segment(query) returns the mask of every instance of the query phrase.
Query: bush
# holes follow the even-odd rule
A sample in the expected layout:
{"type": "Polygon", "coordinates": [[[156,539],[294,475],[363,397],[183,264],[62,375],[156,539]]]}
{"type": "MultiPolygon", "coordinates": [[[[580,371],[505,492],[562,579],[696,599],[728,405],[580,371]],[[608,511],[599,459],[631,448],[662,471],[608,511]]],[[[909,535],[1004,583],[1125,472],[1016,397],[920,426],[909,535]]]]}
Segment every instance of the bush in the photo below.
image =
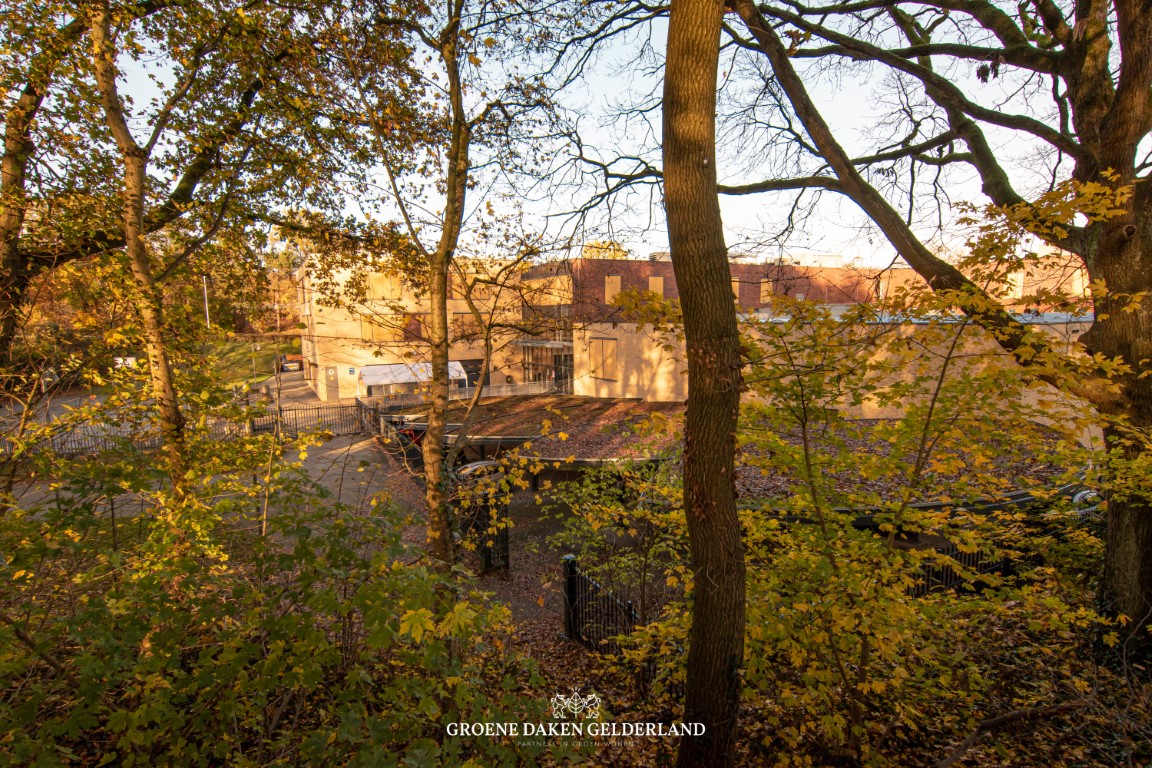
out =
{"type": "Polygon", "coordinates": [[[535,717],[534,671],[511,652],[508,610],[474,591],[462,577],[432,573],[400,539],[401,521],[389,503],[378,503],[368,515],[329,502],[295,464],[270,456],[271,442],[256,440],[234,454],[226,472],[202,444],[197,492],[181,502],[169,497],[148,475],[125,473],[111,497],[122,500],[116,542],[108,515],[109,491],[83,478],[118,476],[106,457],[99,468],[75,461],[50,503],[8,513],[0,524],[0,605],[0,763],[15,765],[516,765],[534,762],[539,751],[502,740],[447,738],[444,724],[535,717]],[[134,517],[124,518],[125,494],[132,494],[134,517]]]}

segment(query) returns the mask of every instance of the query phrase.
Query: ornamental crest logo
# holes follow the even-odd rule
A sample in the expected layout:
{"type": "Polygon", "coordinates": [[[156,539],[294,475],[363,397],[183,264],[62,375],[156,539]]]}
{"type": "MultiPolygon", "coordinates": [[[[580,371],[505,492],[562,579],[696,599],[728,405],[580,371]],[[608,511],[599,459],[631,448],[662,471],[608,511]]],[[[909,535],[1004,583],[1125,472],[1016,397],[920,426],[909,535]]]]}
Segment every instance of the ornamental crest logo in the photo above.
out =
{"type": "Polygon", "coordinates": [[[591,720],[599,719],[601,702],[599,696],[595,693],[585,696],[581,695],[578,688],[573,688],[570,695],[560,694],[555,695],[550,701],[553,719],[578,719],[591,720]]]}

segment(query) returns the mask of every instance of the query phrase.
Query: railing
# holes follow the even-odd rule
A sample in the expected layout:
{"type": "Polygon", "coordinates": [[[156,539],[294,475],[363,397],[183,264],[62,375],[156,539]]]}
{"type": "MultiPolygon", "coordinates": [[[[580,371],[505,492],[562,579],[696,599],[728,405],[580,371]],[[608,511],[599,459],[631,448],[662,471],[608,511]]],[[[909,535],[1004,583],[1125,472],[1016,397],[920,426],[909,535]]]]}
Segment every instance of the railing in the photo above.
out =
{"type": "Polygon", "coordinates": [[[381,434],[383,428],[381,414],[381,408],[379,404],[367,402],[358,398],[355,402],[357,410],[357,417],[361,427],[361,431],[368,434],[376,435],[381,434]]]}
{"type": "Polygon", "coordinates": [[[74,458],[102,453],[122,450],[127,442],[135,448],[144,451],[158,449],[162,443],[160,436],[134,437],[111,434],[95,434],[78,431],[54,434],[41,443],[33,447],[31,452],[50,451],[63,458],[74,458]]]}
{"type": "Polygon", "coordinates": [[[360,408],[358,404],[335,404],[327,405],[270,409],[269,413],[252,419],[252,433],[257,434],[276,432],[277,426],[282,435],[295,436],[305,432],[320,430],[339,435],[359,434],[363,431],[360,419],[360,408]]]}
{"type": "Polygon", "coordinates": [[[613,652],[620,650],[614,638],[632,633],[639,622],[639,618],[631,602],[622,601],[581,570],[574,555],[567,555],[563,558],[564,580],[564,625],[566,638],[577,641],[594,650],[613,652]]]}
{"type": "MultiPolygon", "coordinates": [[[[555,391],[555,383],[550,381],[542,381],[516,384],[492,385],[484,385],[482,395],[484,397],[503,397],[547,394],[555,391]]],[[[450,399],[463,401],[471,399],[475,395],[476,387],[465,387],[451,392],[450,399]]]]}
{"type": "Polygon", "coordinates": [[[63,458],[75,458],[109,452],[122,451],[129,446],[145,450],[155,450],[162,444],[161,438],[155,434],[145,435],[133,434],[131,430],[115,424],[99,423],[70,425],[63,429],[56,429],[29,436],[29,440],[24,442],[0,435],[0,455],[11,457],[19,453],[26,457],[35,454],[51,453],[63,458]]]}
{"type": "MultiPolygon", "coordinates": [[[[189,434],[221,441],[238,439],[248,435],[277,433],[293,437],[305,432],[322,430],[338,435],[377,434],[381,432],[379,409],[367,404],[356,403],[272,408],[244,423],[221,418],[209,418],[204,426],[189,428],[189,434]]],[[[0,436],[0,455],[12,456],[21,447],[23,455],[51,453],[64,458],[76,458],[130,449],[142,452],[158,451],[164,440],[153,430],[144,434],[134,433],[130,427],[114,423],[87,423],[76,425],[45,435],[30,445],[19,446],[17,442],[5,436],[0,436]]]]}
{"type": "MultiPolygon", "coordinates": [[[[484,385],[481,397],[504,397],[548,394],[557,390],[556,382],[542,381],[516,384],[484,385]]],[[[419,392],[358,398],[358,401],[370,406],[381,408],[390,408],[419,405],[429,402],[431,396],[426,392],[419,392]]],[[[462,387],[449,390],[449,401],[466,402],[475,395],[476,387],[462,387]]]]}
{"type": "MultiPolygon", "coordinates": [[[[920,580],[907,590],[907,594],[914,598],[922,597],[934,591],[956,590],[964,584],[970,584],[975,588],[979,588],[979,582],[974,583],[960,574],[949,564],[933,561],[926,562],[922,567],[920,580]]],[[[1009,575],[1015,571],[1012,560],[1002,556],[997,558],[980,551],[974,552],[962,552],[954,545],[936,551],[936,557],[948,557],[964,568],[978,575],[995,574],[999,576],[1009,575]]]]}
{"type": "Polygon", "coordinates": [[[373,407],[383,410],[412,405],[420,405],[428,401],[427,393],[411,393],[376,396],[356,398],[358,402],[362,403],[366,406],[373,407]]]}
{"type": "Polygon", "coordinates": [[[461,504],[457,511],[457,527],[461,537],[470,537],[475,544],[481,563],[481,573],[496,571],[508,571],[510,566],[510,541],[508,513],[508,505],[504,502],[494,511],[482,501],[478,503],[461,504]]]}

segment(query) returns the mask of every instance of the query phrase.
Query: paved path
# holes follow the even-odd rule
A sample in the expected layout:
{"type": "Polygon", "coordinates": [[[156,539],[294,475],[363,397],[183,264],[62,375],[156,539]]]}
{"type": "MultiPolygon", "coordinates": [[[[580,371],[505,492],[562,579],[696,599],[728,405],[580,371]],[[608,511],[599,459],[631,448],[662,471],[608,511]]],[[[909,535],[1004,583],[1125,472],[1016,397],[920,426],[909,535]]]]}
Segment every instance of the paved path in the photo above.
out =
{"type": "MultiPolygon", "coordinates": [[[[286,372],[279,375],[279,393],[281,402],[283,406],[306,405],[320,405],[324,403],[309,386],[302,372],[286,372]]],[[[277,377],[272,376],[252,386],[252,391],[257,392],[267,385],[271,398],[275,401],[278,386],[277,377]]]]}
{"type": "Polygon", "coordinates": [[[386,458],[370,437],[356,435],[336,437],[318,446],[308,447],[304,468],[312,478],[331,492],[333,498],[359,511],[370,510],[372,497],[385,491],[395,496],[397,490],[403,490],[403,481],[410,479],[402,469],[386,458]]]}
{"type": "MultiPolygon", "coordinates": [[[[356,402],[356,397],[324,401],[319,398],[304,378],[303,372],[289,372],[280,374],[279,389],[282,406],[311,406],[327,404],[350,404],[356,402]]],[[[258,391],[267,385],[271,398],[275,401],[277,389],[277,377],[273,376],[253,385],[253,391],[258,391]]]]}

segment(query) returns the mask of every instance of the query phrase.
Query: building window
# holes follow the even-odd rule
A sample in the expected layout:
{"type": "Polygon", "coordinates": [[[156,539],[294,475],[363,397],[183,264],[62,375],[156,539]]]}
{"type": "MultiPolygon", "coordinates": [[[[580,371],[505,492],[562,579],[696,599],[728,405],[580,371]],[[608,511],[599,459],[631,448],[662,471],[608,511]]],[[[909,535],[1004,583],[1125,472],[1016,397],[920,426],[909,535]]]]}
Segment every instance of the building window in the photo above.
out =
{"type": "Polygon", "coordinates": [[[648,279],[648,290],[664,298],[664,276],[650,276],[648,279]]]}
{"type": "Polygon", "coordinates": [[[428,338],[429,329],[431,316],[430,313],[410,313],[405,316],[405,326],[402,332],[402,337],[404,341],[422,341],[428,338]]]}
{"type": "Polygon", "coordinates": [[[361,317],[361,340],[365,342],[372,342],[376,343],[393,341],[395,336],[394,329],[387,327],[382,324],[384,318],[365,317],[361,317]]]}
{"type": "Polygon", "coordinates": [[[368,280],[368,299],[373,300],[392,300],[400,298],[399,284],[398,279],[386,274],[370,274],[368,280]]]}
{"type": "Polygon", "coordinates": [[[731,288],[734,300],[739,302],[740,298],[740,281],[737,279],[731,279],[731,288]]]}
{"type": "Polygon", "coordinates": [[[481,313],[479,323],[477,317],[471,312],[456,312],[452,314],[452,329],[456,337],[476,337],[481,335],[488,325],[491,317],[486,313],[481,313]]]}
{"type": "Polygon", "coordinates": [[[604,303],[609,305],[621,290],[621,276],[617,275],[609,275],[605,277],[605,294],[604,303]]]}
{"type": "Polygon", "coordinates": [[[617,340],[612,338],[594,338],[589,340],[590,364],[590,373],[593,378],[616,380],[618,376],[617,340]]]}
{"type": "Polygon", "coordinates": [[[760,304],[766,304],[770,303],[775,292],[775,283],[773,280],[765,279],[760,282],[760,304]]]}

